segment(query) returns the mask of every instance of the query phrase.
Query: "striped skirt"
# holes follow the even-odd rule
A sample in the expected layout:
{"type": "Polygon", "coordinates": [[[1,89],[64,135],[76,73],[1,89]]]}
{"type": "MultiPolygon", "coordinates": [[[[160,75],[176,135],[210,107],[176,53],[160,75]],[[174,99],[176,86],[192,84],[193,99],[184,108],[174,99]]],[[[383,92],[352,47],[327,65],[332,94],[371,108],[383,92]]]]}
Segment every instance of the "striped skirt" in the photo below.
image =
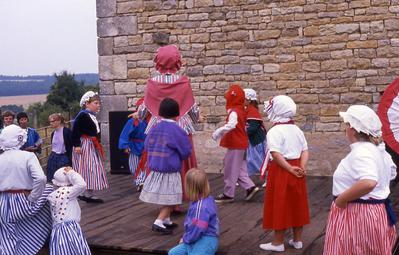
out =
{"type": "Polygon", "coordinates": [[[396,233],[395,226],[390,226],[388,222],[387,213],[384,204],[372,204],[348,203],[346,209],[338,208],[333,201],[331,206],[326,229],[326,234],[323,255],[349,254],[374,255],[374,254],[385,255],[391,254],[391,251],[396,239],[396,233]]]}
{"type": "Polygon", "coordinates": [[[87,184],[87,190],[102,190],[108,188],[108,182],[106,174],[102,160],[100,155],[95,148],[94,144],[91,139],[87,138],[81,138],[81,155],[73,152],[72,157],[72,162],[74,170],[81,174],[83,178],[87,184]]]}
{"type": "Polygon", "coordinates": [[[265,148],[265,143],[263,142],[253,146],[250,144],[247,150],[247,165],[248,175],[250,176],[255,175],[259,175],[261,166],[264,160],[266,155],[265,148]]]}
{"type": "Polygon", "coordinates": [[[69,221],[60,223],[54,225],[51,233],[50,246],[50,254],[53,255],[90,255],[91,253],[87,242],[82,232],[80,225],[75,221],[69,221]]]}
{"type": "Polygon", "coordinates": [[[47,168],[47,181],[50,182],[52,181],[54,174],[59,168],[67,166],[70,166],[71,164],[67,155],[68,154],[56,154],[55,152],[51,152],[51,153],[48,159],[47,168]]]}
{"type": "Polygon", "coordinates": [[[143,172],[138,166],[140,161],[140,156],[136,155],[131,153],[130,155],[129,153],[129,169],[131,173],[135,178],[135,185],[138,186],[144,183],[146,176],[146,172],[144,168],[143,172]]]}
{"type": "Polygon", "coordinates": [[[30,255],[37,254],[42,247],[49,236],[52,228],[52,220],[49,206],[47,202],[47,197],[53,190],[52,186],[48,185],[40,198],[34,203],[27,200],[25,194],[13,194],[4,192],[0,192],[0,255],[15,255],[17,254],[30,255]]]}

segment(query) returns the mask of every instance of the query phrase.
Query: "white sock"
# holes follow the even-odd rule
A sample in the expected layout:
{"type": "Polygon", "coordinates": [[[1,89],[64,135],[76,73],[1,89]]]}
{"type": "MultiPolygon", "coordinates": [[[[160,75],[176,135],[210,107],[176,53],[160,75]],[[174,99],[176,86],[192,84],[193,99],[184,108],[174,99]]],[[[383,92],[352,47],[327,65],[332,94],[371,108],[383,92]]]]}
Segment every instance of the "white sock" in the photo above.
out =
{"type": "Polygon", "coordinates": [[[158,219],[156,219],[154,223],[156,225],[163,228],[166,228],[164,225],[162,220],[158,219]]]}
{"type": "Polygon", "coordinates": [[[168,225],[172,225],[173,223],[170,219],[170,217],[168,217],[164,219],[163,222],[164,226],[165,224],[168,225]]]}

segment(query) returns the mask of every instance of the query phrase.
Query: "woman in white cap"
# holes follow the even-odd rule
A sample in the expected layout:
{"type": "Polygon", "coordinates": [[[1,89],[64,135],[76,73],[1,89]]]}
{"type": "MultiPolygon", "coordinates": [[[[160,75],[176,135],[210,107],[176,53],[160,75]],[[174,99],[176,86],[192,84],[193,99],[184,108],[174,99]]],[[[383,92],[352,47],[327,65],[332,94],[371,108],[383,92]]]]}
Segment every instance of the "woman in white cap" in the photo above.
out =
{"type": "Polygon", "coordinates": [[[351,151],[339,164],[333,175],[333,194],[335,199],[331,206],[326,231],[324,250],[324,255],[335,254],[390,254],[396,238],[395,221],[388,197],[390,193],[389,183],[396,175],[396,168],[389,154],[385,151],[385,147],[381,140],[381,122],[373,110],[363,105],[353,105],[345,112],[339,112],[346,126],[346,136],[350,144],[351,151]]]}
{"type": "Polygon", "coordinates": [[[72,160],[73,169],[80,173],[87,184],[87,190],[83,196],[78,197],[87,202],[103,203],[103,200],[93,195],[93,190],[102,190],[108,188],[108,182],[103,163],[104,157],[103,147],[100,142],[100,128],[96,116],[100,109],[100,99],[98,94],[92,91],[87,91],[82,97],[80,101],[80,105],[82,109],[75,118],[72,131],[72,143],[73,147],[72,160]]]}
{"type": "Polygon", "coordinates": [[[263,124],[263,122],[260,112],[259,114],[257,95],[255,90],[248,88],[244,89],[245,95],[245,101],[247,117],[246,130],[248,137],[249,141],[249,145],[247,151],[247,168],[249,176],[259,174],[261,166],[265,158],[265,148],[266,130],[263,124]]]}
{"type": "Polygon", "coordinates": [[[0,253],[5,255],[18,254],[30,255],[37,254],[44,244],[50,234],[51,228],[51,220],[50,211],[47,201],[47,197],[53,190],[51,186],[46,186],[46,178],[38,160],[34,153],[20,150],[20,147],[27,141],[27,135],[26,131],[13,124],[4,128],[0,136],[0,253]]]}
{"type": "Polygon", "coordinates": [[[283,95],[279,95],[265,102],[265,111],[269,120],[273,123],[273,127],[267,132],[267,147],[271,155],[272,159],[268,166],[268,174],[264,205],[263,228],[274,230],[274,237],[272,242],[260,245],[260,249],[274,251],[285,251],[284,236],[286,229],[292,228],[293,232],[293,239],[289,240],[288,244],[296,249],[300,249],[304,246],[301,241],[303,226],[310,223],[306,181],[306,166],[308,159],[308,151],[307,142],[303,133],[298,126],[295,125],[293,119],[296,113],[296,104],[290,97],[283,95]]]}
{"type": "Polygon", "coordinates": [[[79,224],[81,217],[81,210],[78,202],[76,198],[85,191],[86,184],[82,177],[70,167],[62,167],[55,172],[53,182],[55,189],[48,197],[50,203],[53,222],[53,228],[51,233],[50,246],[50,255],[73,255],[78,254],[83,255],[87,255],[91,254],[89,247],[79,224]]]}

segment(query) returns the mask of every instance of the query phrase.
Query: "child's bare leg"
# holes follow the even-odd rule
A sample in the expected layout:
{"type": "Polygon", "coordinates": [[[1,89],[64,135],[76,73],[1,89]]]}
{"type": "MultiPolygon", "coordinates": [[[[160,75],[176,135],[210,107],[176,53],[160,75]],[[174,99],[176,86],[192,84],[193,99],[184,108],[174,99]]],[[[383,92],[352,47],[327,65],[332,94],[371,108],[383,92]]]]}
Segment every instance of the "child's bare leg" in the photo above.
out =
{"type": "Polygon", "coordinates": [[[303,233],[303,227],[293,227],[293,238],[294,242],[298,242],[301,241],[302,231],[303,233]]]}
{"type": "Polygon", "coordinates": [[[284,243],[284,238],[285,230],[275,230],[274,233],[274,238],[272,242],[273,245],[280,245],[284,243]]]}
{"type": "Polygon", "coordinates": [[[169,218],[170,217],[171,209],[173,207],[167,206],[165,206],[161,208],[157,218],[158,219],[163,221],[165,218],[169,218]]]}

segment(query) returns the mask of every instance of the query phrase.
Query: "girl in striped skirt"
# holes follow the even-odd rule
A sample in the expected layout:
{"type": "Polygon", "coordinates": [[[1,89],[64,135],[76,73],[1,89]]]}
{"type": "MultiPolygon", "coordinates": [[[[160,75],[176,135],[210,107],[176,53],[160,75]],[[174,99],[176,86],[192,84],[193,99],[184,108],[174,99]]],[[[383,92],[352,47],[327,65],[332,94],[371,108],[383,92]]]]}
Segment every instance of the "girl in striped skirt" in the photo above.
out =
{"type": "Polygon", "coordinates": [[[50,209],[47,202],[47,197],[53,190],[51,186],[46,184],[46,178],[38,160],[34,153],[20,150],[18,149],[26,142],[27,136],[26,131],[15,125],[9,125],[3,129],[0,135],[0,254],[5,255],[10,255],[19,254],[30,255],[37,254],[43,246],[49,235],[51,230],[51,220],[50,209]]]}
{"type": "Polygon", "coordinates": [[[82,177],[70,167],[64,167],[57,170],[52,181],[56,189],[48,197],[51,207],[51,211],[53,222],[53,228],[51,233],[50,246],[50,255],[73,255],[78,254],[83,255],[87,255],[91,254],[89,247],[79,224],[81,216],[81,212],[79,204],[76,198],[85,191],[86,184],[82,177]]]}
{"type": "Polygon", "coordinates": [[[391,254],[396,237],[395,220],[388,197],[390,193],[389,182],[396,177],[396,168],[389,154],[385,151],[385,147],[381,140],[381,122],[373,110],[363,105],[355,105],[349,107],[346,112],[339,112],[346,126],[346,136],[350,144],[351,152],[341,161],[333,175],[333,194],[335,198],[331,206],[327,224],[324,248],[324,255],[347,254],[373,254],[386,255],[391,254]]]}
{"type": "Polygon", "coordinates": [[[104,201],[93,194],[93,190],[102,190],[108,188],[108,182],[103,163],[104,157],[103,148],[100,142],[100,129],[99,124],[96,118],[96,114],[100,109],[100,99],[97,93],[88,90],[82,97],[80,101],[80,105],[82,109],[75,118],[72,133],[72,143],[74,148],[72,155],[72,164],[74,169],[81,174],[87,185],[87,190],[84,195],[79,197],[81,199],[88,202],[94,202],[101,203],[104,201]]]}

